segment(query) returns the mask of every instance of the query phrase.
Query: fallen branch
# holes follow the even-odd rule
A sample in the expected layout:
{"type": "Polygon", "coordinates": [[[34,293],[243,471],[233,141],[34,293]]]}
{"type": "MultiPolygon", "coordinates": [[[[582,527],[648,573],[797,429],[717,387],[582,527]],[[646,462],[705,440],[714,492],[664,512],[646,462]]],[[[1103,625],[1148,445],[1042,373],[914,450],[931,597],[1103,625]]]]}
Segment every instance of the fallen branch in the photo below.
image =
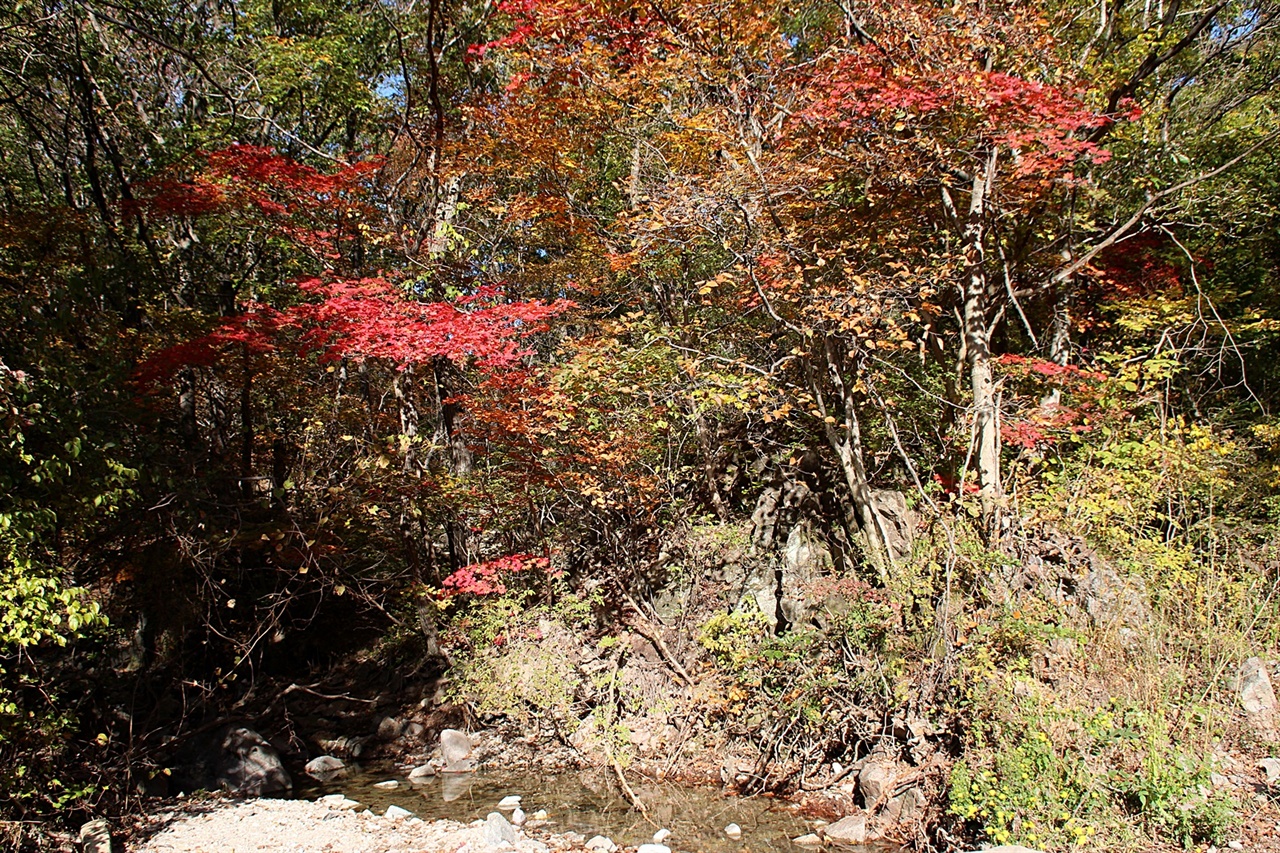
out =
{"type": "Polygon", "coordinates": [[[664,661],[686,686],[692,686],[694,682],[687,672],[666,646],[659,632],[648,625],[648,621],[638,605],[626,592],[620,590],[623,598],[628,605],[636,614],[636,620],[630,621],[627,625],[653,644],[664,661]]]}
{"type": "Polygon", "coordinates": [[[638,797],[627,781],[623,769],[615,756],[610,752],[609,756],[611,765],[615,772],[618,781],[623,791],[636,809],[642,814],[647,816],[647,807],[638,797]]]}

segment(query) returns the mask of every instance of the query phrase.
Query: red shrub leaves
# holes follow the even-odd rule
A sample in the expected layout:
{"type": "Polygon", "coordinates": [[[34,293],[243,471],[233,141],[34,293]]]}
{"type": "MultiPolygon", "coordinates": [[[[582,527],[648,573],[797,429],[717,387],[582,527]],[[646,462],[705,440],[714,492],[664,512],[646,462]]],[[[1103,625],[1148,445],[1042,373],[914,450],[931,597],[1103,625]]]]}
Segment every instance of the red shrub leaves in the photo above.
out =
{"type": "Polygon", "coordinates": [[[1090,110],[1074,93],[1000,71],[980,71],[962,67],[917,70],[906,66],[885,66],[878,57],[864,51],[840,57],[812,80],[812,100],[791,133],[820,129],[852,135],[868,134],[883,138],[889,128],[908,137],[920,134],[932,153],[938,153],[933,144],[951,138],[953,145],[985,141],[1018,151],[1016,174],[1027,175],[1061,171],[1084,155],[1096,162],[1106,161],[1110,154],[1079,133],[1109,124],[1114,120],[1090,110]]]}
{"type": "MultiPolygon", "coordinates": [[[[242,313],[221,319],[211,332],[165,349],[146,360],[137,377],[147,385],[172,375],[183,366],[211,366],[234,345],[259,354],[292,342],[301,356],[319,351],[322,364],[344,357],[385,359],[400,367],[441,357],[487,370],[509,368],[524,355],[520,340],[543,329],[546,320],[572,307],[571,301],[507,301],[500,286],[482,286],[469,295],[449,301],[425,301],[415,297],[413,285],[400,285],[382,277],[342,278],[330,273],[296,282],[298,289],[313,299],[280,311],[263,304],[245,304],[242,313]]],[[[142,186],[131,211],[156,216],[205,216],[235,214],[249,218],[255,226],[265,224],[304,250],[326,257],[334,257],[345,217],[360,210],[359,194],[368,175],[381,164],[374,160],[344,165],[329,174],[262,147],[236,145],[220,151],[199,153],[194,159],[193,175],[180,179],[171,173],[142,186]],[[338,224],[321,228],[326,216],[338,224]]]]}
{"type": "Polygon", "coordinates": [[[1007,446],[1030,450],[1055,444],[1067,437],[1092,430],[1103,418],[1114,415],[1101,405],[1101,399],[1112,378],[1106,374],[1032,357],[1010,354],[999,357],[998,361],[1010,383],[1005,387],[1011,411],[1001,426],[1001,440],[1007,446]],[[1048,388],[1057,388],[1058,396],[1044,396],[1048,388]]]}
{"type": "Polygon", "coordinates": [[[507,589],[504,580],[531,569],[547,569],[551,563],[548,559],[527,554],[514,554],[491,561],[472,564],[459,569],[443,580],[441,597],[452,597],[465,594],[480,596],[504,594],[507,589]]]}
{"type": "Polygon", "coordinates": [[[383,161],[374,159],[345,164],[331,172],[323,172],[265,147],[236,144],[214,152],[198,152],[186,161],[135,187],[137,196],[124,207],[126,215],[162,218],[246,215],[259,222],[268,222],[278,234],[324,257],[336,258],[335,247],[339,232],[332,227],[320,228],[322,222],[348,217],[359,208],[354,201],[371,174],[381,167],[383,161]]]}
{"type": "Polygon", "coordinates": [[[486,287],[469,296],[449,302],[420,302],[405,295],[404,291],[379,277],[354,280],[309,279],[298,284],[304,291],[324,297],[319,302],[300,305],[286,313],[283,323],[302,329],[303,348],[322,351],[321,361],[331,361],[344,356],[387,359],[400,366],[443,357],[489,369],[510,367],[524,355],[518,339],[544,329],[544,321],[571,308],[574,304],[561,298],[551,303],[536,301],[504,302],[500,287],[486,287]]]}
{"type": "Polygon", "coordinates": [[[521,339],[544,329],[544,321],[574,307],[569,300],[506,302],[499,288],[491,287],[451,302],[421,302],[408,297],[403,289],[380,277],[353,280],[312,278],[297,283],[302,292],[323,298],[278,311],[264,305],[250,304],[243,313],[223,319],[211,332],[190,341],[166,348],[148,359],[139,370],[138,379],[147,385],[172,376],[183,366],[210,366],[235,345],[246,345],[253,354],[273,350],[290,340],[302,356],[319,351],[321,364],[347,357],[385,359],[400,367],[443,357],[489,371],[512,367],[527,353],[520,346],[521,339]]]}
{"type": "Polygon", "coordinates": [[[259,354],[272,351],[276,348],[277,336],[282,324],[282,315],[270,306],[258,303],[246,303],[242,313],[224,319],[210,332],[183,343],[164,348],[143,361],[136,372],[135,378],[142,386],[147,387],[169,380],[183,367],[206,367],[214,364],[231,352],[245,352],[259,354]]]}
{"type": "Polygon", "coordinates": [[[274,217],[304,208],[317,199],[331,199],[356,188],[382,164],[380,160],[368,160],[344,165],[332,172],[326,173],[277,153],[271,148],[238,144],[217,151],[196,153],[190,160],[166,174],[137,186],[138,197],[131,203],[131,211],[163,216],[183,215],[197,216],[251,208],[274,217]]]}
{"type": "Polygon", "coordinates": [[[1025,377],[1035,374],[1045,378],[1065,377],[1081,380],[1104,381],[1108,378],[1106,374],[1096,371],[1088,371],[1074,365],[1062,365],[1043,359],[1012,354],[999,356],[998,362],[1005,366],[1010,375],[1025,377]]]}

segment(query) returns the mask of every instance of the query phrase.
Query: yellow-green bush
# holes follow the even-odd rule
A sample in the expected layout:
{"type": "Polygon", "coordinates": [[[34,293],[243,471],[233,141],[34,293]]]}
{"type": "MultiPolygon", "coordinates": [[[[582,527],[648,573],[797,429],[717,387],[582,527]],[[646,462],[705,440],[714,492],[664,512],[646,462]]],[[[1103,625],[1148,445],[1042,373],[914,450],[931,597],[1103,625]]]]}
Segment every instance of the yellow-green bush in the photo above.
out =
{"type": "Polygon", "coordinates": [[[503,716],[525,725],[536,719],[563,725],[573,718],[572,707],[580,681],[569,652],[579,645],[592,609],[590,601],[561,589],[551,603],[536,603],[532,591],[511,591],[495,597],[477,599],[454,617],[444,639],[455,659],[450,692],[452,699],[470,704],[479,715],[503,716]]]}

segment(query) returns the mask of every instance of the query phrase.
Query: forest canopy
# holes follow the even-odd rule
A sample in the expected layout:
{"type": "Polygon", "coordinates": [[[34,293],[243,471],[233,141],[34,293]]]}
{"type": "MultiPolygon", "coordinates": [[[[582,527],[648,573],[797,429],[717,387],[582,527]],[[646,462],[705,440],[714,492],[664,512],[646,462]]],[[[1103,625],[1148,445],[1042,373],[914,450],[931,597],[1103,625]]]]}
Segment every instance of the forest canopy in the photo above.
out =
{"type": "Polygon", "coordinates": [[[1095,624],[1119,682],[1165,684],[1142,699],[1144,759],[1221,741],[1234,704],[1222,676],[1250,654],[1275,655],[1280,403],[1280,5],[1269,0],[1056,2],[485,0],[35,0],[0,8],[0,766],[7,818],[24,821],[128,807],[138,779],[164,765],[166,744],[212,719],[278,712],[271,692],[368,645],[430,627],[409,649],[425,678],[453,662],[463,685],[499,634],[466,634],[514,595],[524,609],[594,601],[583,634],[662,631],[656,602],[673,583],[710,584],[731,538],[779,587],[731,601],[663,659],[698,656],[770,702],[770,679],[729,654],[742,630],[776,658],[778,638],[816,632],[903,677],[874,689],[812,652],[813,728],[784,735],[721,709],[780,768],[758,787],[779,786],[887,734],[843,729],[841,746],[818,746],[832,695],[932,716],[946,764],[923,844],[1019,840],[1065,850],[1122,813],[1147,836],[1180,843],[1216,839],[1229,820],[1130,791],[1107,800],[1062,769],[1061,788],[1079,801],[1071,819],[1036,815],[1033,801],[1003,807],[983,768],[1017,780],[1043,736],[1055,769],[1086,747],[1058,739],[993,672],[1020,678],[1041,645],[1078,630],[1022,571],[1064,540],[1089,548],[1141,590],[1147,658],[1095,624]],[[861,623],[814,623],[807,583],[862,603],[861,623]],[[1159,723],[1195,697],[1210,707],[1200,726],[1159,723]],[[800,550],[816,556],[793,594],[789,573],[800,550]]]}

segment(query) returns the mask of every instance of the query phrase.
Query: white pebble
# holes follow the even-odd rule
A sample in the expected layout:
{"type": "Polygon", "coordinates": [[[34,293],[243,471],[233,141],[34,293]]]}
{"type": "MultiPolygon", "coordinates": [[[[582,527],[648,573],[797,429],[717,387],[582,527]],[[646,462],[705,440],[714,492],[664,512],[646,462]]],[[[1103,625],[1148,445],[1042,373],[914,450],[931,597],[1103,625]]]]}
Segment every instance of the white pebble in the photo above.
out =
{"type": "Polygon", "coordinates": [[[653,843],[656,845],[660,845],[671,835],[671,831],[666,828],[660,828],[653,836],[653,843]]]}
{"type": "Polygon", "coordinates": [[[742,830],[740,826],[735,823],[731,823],[724,828],[724,833],[730,838],[736,840],[742,837],[742,830]]]}
{"type": "Polygon", "coordinates": [[[386,781],[380,782],[373,785],[374,788],[382,790],[393,790],[399,788],[399,782],[396,780],[388,780],[386,781]]]}
{"type": "Polygon", "coordinates": [[[497,807],[504,809],[513,809],[519,807],[523,798],[517,795],[505,796],[499,803],[497,807]]]}

